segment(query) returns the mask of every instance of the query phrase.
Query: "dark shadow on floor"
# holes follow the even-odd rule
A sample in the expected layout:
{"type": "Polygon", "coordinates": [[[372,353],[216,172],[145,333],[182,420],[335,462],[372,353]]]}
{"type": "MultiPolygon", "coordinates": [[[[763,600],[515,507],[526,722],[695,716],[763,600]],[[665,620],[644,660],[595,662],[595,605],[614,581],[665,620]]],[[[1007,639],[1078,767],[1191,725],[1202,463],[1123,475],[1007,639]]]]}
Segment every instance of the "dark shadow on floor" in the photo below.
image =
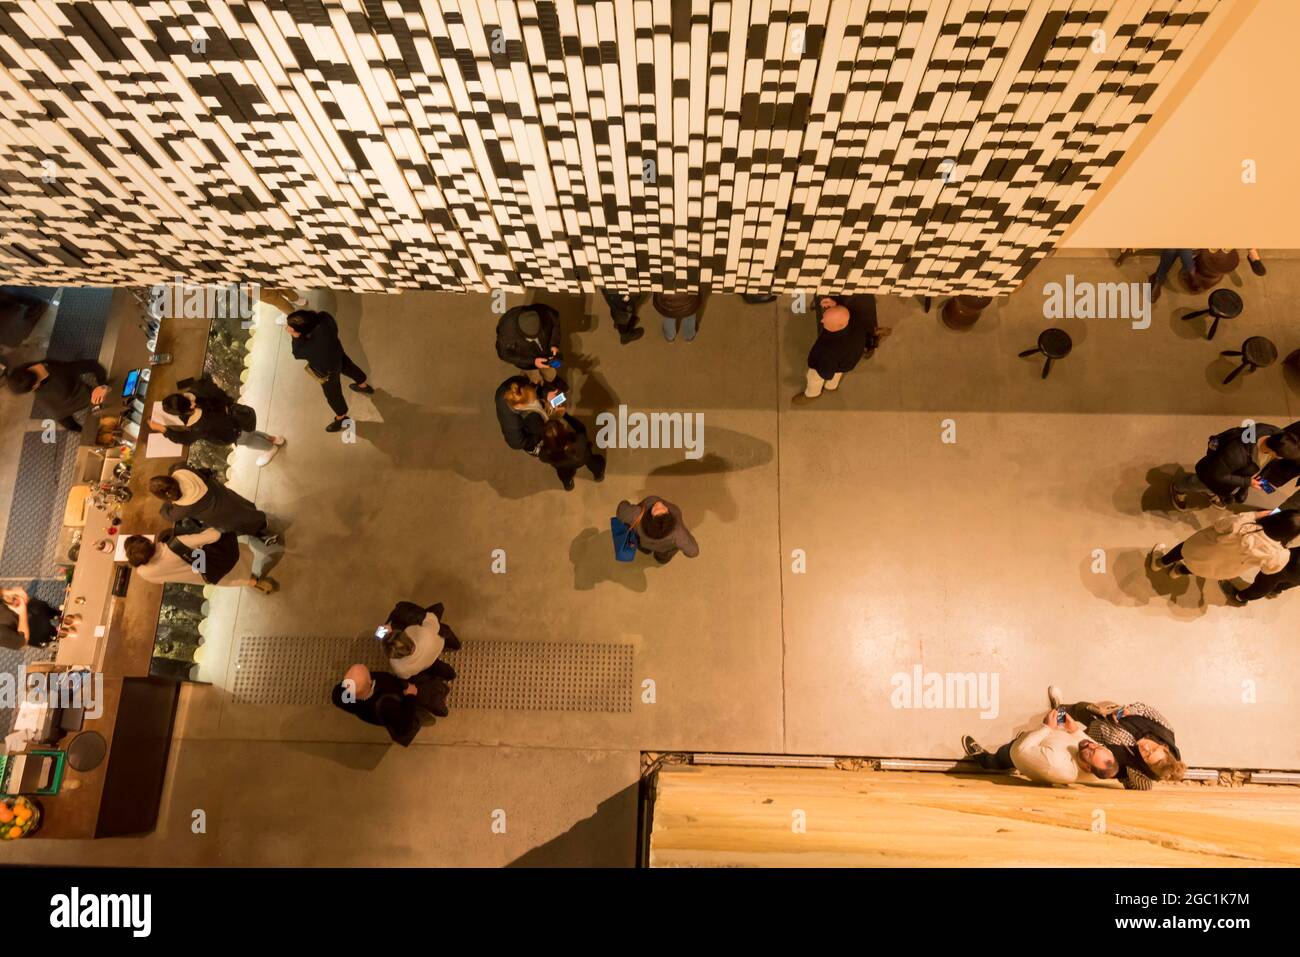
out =
{"type": "Polygon", "coordinates": [[[593,815],[578,822],[567,831],[510,862],[506,867],[634,867],[636,850],[639,784],[633,783],[602,802],[593,815]]]}
{"type": "Polygon", "coordinates": [[[652,557],[638,554],[633,562],[618,562],[614,556],[612,535],[607,525],[603,528],[588,528],[579,533],[570,545],[569,556],[574,568],[574,588],[579,591],[591,590],[602,582],[611,582],[638,593],[646,591],[648,584],[645,568],[658,565],[652,557]]]}

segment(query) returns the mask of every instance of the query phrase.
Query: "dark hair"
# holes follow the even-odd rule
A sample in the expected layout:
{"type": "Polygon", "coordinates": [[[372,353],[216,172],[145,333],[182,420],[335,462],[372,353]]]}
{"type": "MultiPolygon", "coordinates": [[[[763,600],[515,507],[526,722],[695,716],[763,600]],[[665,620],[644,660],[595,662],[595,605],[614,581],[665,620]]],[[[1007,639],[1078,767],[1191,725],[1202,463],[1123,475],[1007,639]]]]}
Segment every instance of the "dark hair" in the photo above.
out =
{"type": "Polygon", "coordinates": [[[382,648],[385,656],[391,660],[406,658],[413,654],[415,650],[415,642],[406,632],[404,628],[390,633],[382,642],[382,648]]]}
{"type": "Polygon", "coordinates": [[[1275,514],[1269,515],[1258,521],[1259,527],[1271,538],[1285,545],[1290,542],[1300,534],[1300,510],[1294,509],[1285,509],[1275,514]]]}
{"type": "Polygon", "coordinates": [[[1282,458],[1294,461],[1300,461],[1300,429],[1294,424],[1287,426],[1284,430],[1266,438],[1266,445],[1282,458]]]}
{"type": "Polygon", "coordinates": [[[300,333],[309,335],[320,323],[328,313],[310,310],[295,310],[286,316],[286,322],[291,328],[300,333]]]}
{"type": "Polygon", "coordinates": [[[552,418],[545,423],[538,456],[544,461],[560,460],[568,458],[576,435],[573,429],[561,418],[552,418]]]}
{"type": "Polygon", "coordinates": [[[162,408],[168,414],[184,419],[190,415],[194,408],[194,404],[188,396],[182,393],[174,393],[165,397],[162,401],[162,408]]]}
{"type": "Polygon", "coordinates": [[[149,490],[154,496],[169,502],[175,502],[180,498],[182,493],[179,483],[172,476],[155,476],[149,480],[149,490]]]}
{"type": "Polygon", "coordinates": [[[640,526],[648,537],[654,539],[663,539],[674,531],[676,524],[676,519],[670,511],[659,515],[652,514],[648,507],[640,526]]]}
{"type": "Polygon", "coordinates": [[[13,369],[8,375],[7,383],[10,390],[16,394],[26,394],[31,392],[37,387],[37,376],[30,364],[13,369]]]}
{"type": "Polygon", "coordinates": [[[154,542],[141,535],[132,535],[125,541],[124,550],[128,564],[133,567],[138,567],[148,563],[154,555],[156,550],[154,542]]]}

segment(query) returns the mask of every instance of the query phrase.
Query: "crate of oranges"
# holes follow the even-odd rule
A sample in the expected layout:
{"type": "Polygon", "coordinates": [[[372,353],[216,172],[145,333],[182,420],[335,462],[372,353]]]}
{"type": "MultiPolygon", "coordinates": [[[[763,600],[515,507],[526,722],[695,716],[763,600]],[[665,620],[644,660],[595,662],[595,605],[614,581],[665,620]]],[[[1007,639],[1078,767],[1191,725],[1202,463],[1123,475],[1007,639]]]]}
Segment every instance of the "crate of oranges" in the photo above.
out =
{"type": "Polygon", "coordinates": [[[24,796],[17,796],[0,799],[0,838],[7,841],[20,839],[31,833],[39,824],[41,812],[39,805],[24,796]]]}

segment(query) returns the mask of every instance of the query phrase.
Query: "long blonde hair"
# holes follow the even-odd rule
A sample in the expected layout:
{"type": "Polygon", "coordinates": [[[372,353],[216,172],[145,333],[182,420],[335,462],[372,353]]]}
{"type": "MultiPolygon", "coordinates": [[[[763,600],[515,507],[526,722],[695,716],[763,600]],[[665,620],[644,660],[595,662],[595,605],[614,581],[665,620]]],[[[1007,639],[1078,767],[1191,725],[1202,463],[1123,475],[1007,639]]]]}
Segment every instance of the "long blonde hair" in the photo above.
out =
{"type": "Polygon", "coordinates": [[[386,657],[392,660],[403,659],[413,654],[415,647],[415,641],[403,630],[399,630],[387,636],[382,643],[382,648],[386,657]]]}

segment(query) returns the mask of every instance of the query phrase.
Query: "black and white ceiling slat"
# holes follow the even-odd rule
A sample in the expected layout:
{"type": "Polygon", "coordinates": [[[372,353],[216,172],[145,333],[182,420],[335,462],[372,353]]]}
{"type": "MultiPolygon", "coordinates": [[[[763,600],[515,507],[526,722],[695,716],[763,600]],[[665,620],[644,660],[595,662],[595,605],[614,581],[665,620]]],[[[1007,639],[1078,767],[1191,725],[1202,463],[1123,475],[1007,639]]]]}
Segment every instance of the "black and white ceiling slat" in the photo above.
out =
{"type": "Polygon", "coordinates": [[[1010,291],[1055,243],[1136,138],[1185,51],[1220,0],[294,0],[290,2],[68,2],[0,0],[0,267],[10,283],[144,284],[179,275],[196,282],[244,280],[365,290],[508,288],[755,291],[837,290],[927,294],[1010,291]]]}

